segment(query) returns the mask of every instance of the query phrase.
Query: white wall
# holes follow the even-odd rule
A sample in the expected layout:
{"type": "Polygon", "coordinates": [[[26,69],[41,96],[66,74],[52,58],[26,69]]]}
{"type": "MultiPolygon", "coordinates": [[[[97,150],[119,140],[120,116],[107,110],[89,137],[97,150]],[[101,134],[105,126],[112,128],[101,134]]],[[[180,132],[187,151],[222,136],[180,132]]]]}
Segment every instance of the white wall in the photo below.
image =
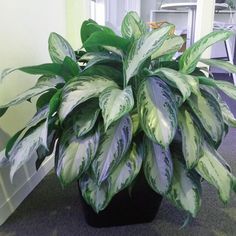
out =
{"type": "MultiPolygon", "coordinates": [[[[65,7],[66,9],[65,0],[42,0],[38,1],[34,0],[0,0],[0,65],[0,70],[9,67],[15,67],[45,63],[50,61],[47,50],[47,41],[50,32],[55,31],[62,35],[65,35],[66,14],[65,7]]],[[[9,169],[0,169],[0,225],[37,184],[52,167],[52,158],[43,166],[39,172],[35,173],[34,162],[34,157],[28,164],[18,171],[14,179],[13,186],[9,180],[9,169]]],[[[35,111],[34,104],[24,103],[9,110],[6,116],[0,119],[0,127],[11,135],[24,126],[27,121],[31,118],[35,111]]],[[[21,92],[32,86],[35,82],[36,77],[17,72],[8,77],[4,82],[0,84],[0,104],[4,104],[21,92]]]]}

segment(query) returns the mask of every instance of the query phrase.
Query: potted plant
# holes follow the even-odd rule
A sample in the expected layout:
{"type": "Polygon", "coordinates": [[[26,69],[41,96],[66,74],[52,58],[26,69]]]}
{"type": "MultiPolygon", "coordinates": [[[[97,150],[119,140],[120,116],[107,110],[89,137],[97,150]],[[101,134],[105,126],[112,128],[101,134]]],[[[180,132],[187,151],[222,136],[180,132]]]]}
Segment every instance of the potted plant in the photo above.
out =
{"type": "MultiPolygon", "coordinates": [[[[230,127],[236,127],[236,121],[228,106],[222,99],[218,91],[219,89],[236,100],[236,88],[228,82],[216,80],[204,73],[204,68],[197,67],[198,62],[225,69],[230,72],[236,72],[235,66],[221,60],[201,59],[203,51],[215,43],[226,40],[233,33],[223,30],[210,33],[191,46],[178,59],[173,59],[173,55],[182,47],[183,39],[174,34],[174,25],[167,23],[150,32],[135,12],[129,12],[122,22],[122,36],[118,36],[109,28],[99,25],[92,20],[85,21],[81,28],[82,49],[74,51],[66,40],[55,32],[49,36],[49,53],[53,63],[18,68],[17,70],[40,76],[35,86],[25,92],[9,103],[0,107],[0,116],[4,115],[8,108],[21,102],[28,101],[35,96],[39,96],[36,103],[37,111],[26,127],[11,138],[1,154],[1,165],[7,164],[11,165],[10,176],[12,180],[16,171],[36,153],[38,157],[35,167],[39,168],[44,159],[55,150],[55,170],[62,185],[66,186],[74,181],[78,181],[81,194],[88,205],[100,216],[112,200],[121,192],[127,198],[134,199],[136,184],[140,180],[153,190],[137,190],[139,196],[149,191],[151,196],[148,201],[141,199],[141,204],[134,209],[139,212],[143,205],[153,203],[157,210],[162,196],[193,217],[197,215],[201,205],[201,182],[204,180],[216,187],[223,204],[229,201],[231,191],[236,191],[236,181],[228,165],[216,150],[230,127]],[[145,179],[141,176],[144,172],[145,179]]],[[[2,74],[2,79],[16,69],[7,69],[2,74]]],[[[119,202],[121,209],[123,203],[119,202]]]]}

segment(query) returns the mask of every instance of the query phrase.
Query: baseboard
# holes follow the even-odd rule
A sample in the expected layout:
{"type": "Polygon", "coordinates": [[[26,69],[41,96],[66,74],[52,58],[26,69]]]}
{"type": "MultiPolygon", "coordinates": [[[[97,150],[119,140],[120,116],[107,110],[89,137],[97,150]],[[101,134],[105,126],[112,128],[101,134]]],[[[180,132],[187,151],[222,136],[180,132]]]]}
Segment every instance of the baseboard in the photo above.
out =
{"type": "Polygon", "coordinates": [[[53,167],[54,163],[54,158],[51,156],[44,162],[38,171],[34,172],[34,174],[29,178],[28,178],[22,186],[8,198],[4,204],[0,206],[0,225],[2,225],[7,219],[16,209],[21,203],[30,193],[40,182],[48,173],[53,167]]]}

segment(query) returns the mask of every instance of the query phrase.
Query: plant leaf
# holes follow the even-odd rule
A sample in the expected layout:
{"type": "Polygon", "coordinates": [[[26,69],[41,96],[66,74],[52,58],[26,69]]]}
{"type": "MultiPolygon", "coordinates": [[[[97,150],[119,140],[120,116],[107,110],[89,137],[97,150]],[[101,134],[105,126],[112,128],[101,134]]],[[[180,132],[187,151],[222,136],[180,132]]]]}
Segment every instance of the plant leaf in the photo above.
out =
{"type": "Polygon", "coordinates": [[[6,156],[9,157],[11,152],[19,143],[31,128],[35,128],[38,124],[42,122],[47,118],[49,110],[48,111],[48,106],[46,106],[44,107],[38,111],[37,112],[29,122],[27,123],[25,128],[19,131],[12,137],[11,137],[6,146],[5,151],[6,156]]]}
{"type": "Polygon", "coordinates": [[[91,52],[87,53],[80,58],[80,61],[83,62],[83,61],[87,62],[85,70],[96,64],[101,63],[117,63],[121,63],[121,58],[115,54],[114,53],[104,52],[91,52]]]}
{"type": "Polygon", "coordinates": [[[223,203],[227,203],[229,201],[231,189],[232,189],[232,178],[231,174],[220,162],[215,156],[208,144],[204,143],[203,149],[204,153],[204,154],[200,159],[195,169],[207,182],[213,185],[217,188],[220,198],[221,199],[223,203]]]}
{"type": "Polygon", "coordinates": [[[123,75],[120,70],[117,69],[106,65],[93,65],[92,67],[86,68],[79,74],[82,76],[91,76],[98,75],[111,79],[115,82],[121,87],[123,86],[123,75]]]}
{"type": "Polygon", "coordinates": [[[102,134],[101,139],[97,153],[95,158],[92,164],[92,168],[95,175],[96,180],[99,185],[112,173],[113,169],[117,166],[128,149],[130,145],[132,137],[132,125],[130,116],[125,116],[110,126],[107,131],[102,134]]]}
{"type": "Polygon", "coordinates": [[[200,59],[200,63],[201,62],[205,64],[210,66],[219,68],[224,70],[230,73],[236,73],[236,66],[232,64],[229,62],[221,60],[213,59],[200,59]]]}
{"type": "Polygon", "coordinates": [[[202,154],[202,141],[203,143],[202,136],[200,130],[194,122],[189,111],[185,108],[187,107],[182,106],[179,110],[178,117],[178,122],[182,136],[182,145],[183,155],[186,162],[187,169],[190,169],[194,167],[197,163],[199,159],[202,154]]]}
{"type": "Polygon", "coordinates": [[[142,82],[139,88],[137,97],[138,111],[141,125],[146,134],[152,141],[160,144],[161,146],[166,147],[170,144],[174,137],[177,126],[177,108],[175,102],[175,98],[168,86],[160,79],[157,77],[149,77],[142,82]]]}
{"type": "Polygon", "coordinates": [[[103,32],[95,32],[84,42],[83,47],[86,48],[103,47],[101,48],[109,47],[106,49],[116,52],[110,48],[114,48],[118,49],[119,53],[118,51],[119,56],[120,54],[123,55],[123,53],[127,52],[128,48],[130,44],[130,41],[126,39],[109,33],[103,32]]]}
{"type": "Polygon", "coordinates": [[[108,178],[108,183],[109,187],[108,192],[110,197],[113,197],[114,195],[122,190],[131,184],[139,172],[141,168],[143,157],[142,147],[140,145],[138,148],[134,142],[133,145],[130,151],[122,159],[118,165],[108,178]]]}
{"type": "Polygon", "coordinates": [[[52,60],[52,62],[60,64],[63,63],[64,60],[66,56],[71,58],[72,60],[76,62],[76,57],[74,51],[68,41],[58,34],[54,32],[52,32],[49,37],[48,41],[49,53],[52,60]]]}
{"type": "Polygon", "coordinates": [[[154,191],[155,191],[160,194],[166,194],[170,186],[173,174],[173,166],[170,152],[168,147],[166,148],[161,147],[159,144],[153,142],[146,138],[144,142],[145,146],[144,151],[145,149],[144,170],[145,176],[148,183],[154,191]]]}
{"type": "Polygon", "coordinates": [[[187,76],[175,70],[174,70],[167,68],[161,68],[149,73],[151,73],[153,75],[160,76],[160,78],[170,85],[178,89],[181,93],[183,97],[183,101],[184,101],[190,96],[191,92],[191,87],[188,82],[187,80],[187,76]]]}
{"type": "Polygon", "coordinates": [[[107,183],[103,183],[99,186],[97,185],[95,180],[92,176],[87,173],[82,176],[82,177],[79,181],[80,189],[83,197],[87,203],[88,204],[92,207],[95,212],[98,213],[104,209],[107,206],[111,199],[108,196],[108,187],[107,183]]]}
{"type": "Polygon", "coordinates": [[[224,123],[225,123],[231,127],[232,127],[236,128],[236,119],[230,109],[226,102],[225,102],[221,99],[219,100],[218,100],[221,110],[224,121],[224,123]]]}
{"type": "Polygon", "coordinates": [[[193,179],[193,178],[181,162],[179,162],[177,158],[173,158],[174,170],[174,172],[172,182],[168,194],[166,195],[169,200],[177,207],[181,209],[183,209],[189,213],[194,217],[196,216],[200,208],[201,202],[201,194],[200,181],[198,180],[196,184],[196,179],[193,179]]]}
{"type": "Polygon", "coordinates": [[[236,86],[231,83],[226,81],[220,80],[216,80],[209,78],[200,76],[196,77],[198,78],[200,83],[205,85],[212,86],[223,91],[226,94],[233,99],[235,99],[236,101],[236,86]]]}
{"type": "Polygon", "coordinates": [[[63,186],[65,186],[69,184],[75,180],[80,178],[80,177],[89,167],[96,153],[99,141],[99,132],[92,133],[86,135],[82,137],[77,138],[75,134],[72,129],[68,129],[68,130],[64,132],[58,144],[59,146],[57,161],[56,172],[63,186]]]}
{"type": "Polygon", "coordinates": [[[4,149],[0,151],[0,168],[5,166],[9,164],[9,162],[5,154],[5,149],[4,149]]]}
{"type": "Polygon", "coordinates": [[[106,89],[100,94],[99,99],[99,104],[102,111],[102,113],[104,121],[105,131],[110,125],[110,124],[119,119],[126,114],[131,111],[134,105],[134,101],[133,94],[131,86],[127,86],[124,90],[121,90],[117,88],[110,87],[106,89]]]}
{"type": "Polygon", "coordinates": [[[159,48],[152,54],[151,59],[154,60],[162,56],[167,55],[171,55],[171,59],[173,55],[174,54],[180,50],[184,42],[183,38],[181,36],[177,36],[175,35],[165,40],[161,47],[159,48]]]}
{"type": "Polygon", "coordinates": [[[133,43],[133,45],[130,50],[128,55],[124,62],[124,67],[126,79],[126,81],[127,85],[130,79],[130,78],[137,74],[142,64],[162,45],[167,38],[170,31],[173,27],[173,25],[169,25],[156,30],[154,30],[148,33],[139,39],[137,42],[133,43]]]}
{"type": "Polygon", "coordinates": [[[31,133],[26,136],[16,145],[14,145],[10,152],[9,161],[11,165],[10,174],[10,178],[12,182],[14,175],[19,168],[29,160],[36,151],[38,147],[42,145],[46,148],[47,148],[47,136],[48,124],[47,120],[46,120],[36,127],[31,133]]]}
{"type": "Polygon", "coordinates": [[[144,21],[142,21],[136,12],[132,11],[130,11],[124,18],[122,22],[121,28],[121,32],[123,37],[128,39],[130,38],[139,39],[142,35],[147,33],[147,27],[144,21]]]}
{"type": "Polygon", "coordinates": [[[74,111],[76,112],[72,112],[71,116],[67,117],[69,118],[65,120],[65,125],[66,127],[73,126],[73,130],[77,137],[80,137],[84,135],[90,131],[94,126],[100,111],[99,106],[97,99],[95,100],[91,100],[88,102],[83,103],[74,111]]]}
{"type": "Polygon", "coordinates": [[[223,41],[224,41],[230,37],[233,33],[230,31],[222,30],[218,30],[220,31],[215,31],[210,33],[199,40],[186,50],[182,55],[179,61],[180,70],[184,73],[189,74],[193,72],[203,52],[209,47],[218,42],[223,41]]]}
{"type": "Polygon", "coordinates": [[[47,92],[50,90],[56,89],[56,85],[57,85],[64,82],[63,81],[60,77],[42,76],[38,81],[35,86],[18,95],[17,97],[8,103],[0,106],[0,110],[5,109],[11,106],[13,106],[28,100],[29,99],[40,94],[47,92]]]}
{"type": "Polygon", "coordinates": [[[222,138],[224,131],[224,124],[222,115],[220,107],[218,102],[211,94],[207,92],[202,90],[201,93],[196,94],[192,94],[188,99],[187,101],[190,106],[206,131],[217,144],[222,138]]]}
{"type": "Polygon", "coordinates": [[[101,76],[97,76],[95,75],[93,76],[82,76],[77,78],[80,78],[76,81],[72,82],[66,86],[64,88],[62,96],[62,102],[59,111],[59,116],[61,121],[63,121],[70,112],[77,106],[83,102],[91,98],[98,97],[103,90],[111,86],[117,87],[116,83],[101,76]]]}

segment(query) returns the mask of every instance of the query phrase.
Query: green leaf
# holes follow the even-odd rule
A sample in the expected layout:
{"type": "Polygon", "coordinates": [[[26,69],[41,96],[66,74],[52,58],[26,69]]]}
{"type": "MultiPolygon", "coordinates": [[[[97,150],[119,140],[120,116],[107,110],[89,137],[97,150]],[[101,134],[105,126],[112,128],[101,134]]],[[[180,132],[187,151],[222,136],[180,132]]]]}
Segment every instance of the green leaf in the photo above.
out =
{"type": "Polygon", "coordinates": [[[75,180],[80,178],[83,173],[88,169],[91,163],[94,158],[99,142],[99,132],[91,133],[86,135],[82,137],[77,138],[76,134],[74,133],[72,129],[68,129],[68,130],[64,132],[58,143],[59,147],[57,160],[56,172],[63,186],[65,186],[69,184],[75,180]]]}
{"type": "Polygon", "coordinates": [[[68,41],[58,34],[54,32],[52,32],[49,37],[48,43],[49,51],[50,56],[52,60],[52,62],[60,64],[63,63],[64,60],[66,56],[71,58],[72,60],[76,62],[76,57],[74,51],[68,42],[68,41]]]}
{"type": "Polygon", "coordinates": [[[59,89],[52,97],[49,102],[49,112],[48,117],[54,116],[56,112],[57,114],[58,110],[58,109],[60,105],[61,99],[62,89],[59,89]]]}
{"type": "Polygon", "coordinates": [[[9,161],[11,165],[10,174],[11,182],[13,179],[14,175],[18,169],[28,161],[36,151],[38,147],[42,145],[46,148],[47,148],[47,136],[48,124],[47,120],[41,123],[19,142],[15,145],[13,147],[10,152],[9,161]]]}
{"type": "Polygon", "coordinates": [[[221,109],[217,100],[209,93],[205,91],[201,91],[201,93],[196,94],[192,94],[188,99],[187,101],[190,106],[206,131],[214,141],[215,143],[219,143],[223,136],[224,130],[224,123],[221,111],[221,109]]]}
{"type": "Polygon", "coordinates": [[[49,91],[50,90],[55,90],[57,85],[61,83],[65,83],[63,79],[59,77],[43,76],[38,80],[38,81],[35,86],[18,95],[17,96],[17,97],[8,103],[0,106],[0,109],[3,110],[11,106],[17,105],[25,101],[29,100],[29,99],[38,95],[49,91]]]}
{"type": "Polygon", "coordinates": [[[55,75],[59,75],[59,77],[62,73],[62,66],[61,64],[51,63],[45,63],[47,64],[43,64],[34,66],[22,67],[17,69],[19,70],[29,74],[38,75],[50,75],[54,76],[55,75]]]}
{"type": "Polygon", "coordinates": [[[173,55],[174,54],[180,50],[184,42],[183,38],[180,36],[175,36],[175,35],[165,40],[161,47],[156,50],[151,56],[151,59],[154,60],[160,57],[166,55],[170,55],[171,53],[171,59],[173,55]]]}
{"type": "Polygon", "coordinates": [[[87,102],[80,104],[80,106],[73,112],[71,114],[65,121],[65,126],[68,127],[73,126],[74,133],[79,137],[82,136],[90,131],[94,126],[100,112],[99,104],[98,103],[97,99],[92,99],[87,102]]]}
{"type": "Polygon", "coordinates": [[[195,169],[206,181],[216,187],[218,191],[220,198],[221,199],[223,203],[227,203],[229,201],[231,189],[232,189],[232,178],[231,174],[220,162],[216,157],[215,155],[216,151],[213,152],[209,145],[205,143],[203,147],[204,154],[200,159],[195,169]]]}
{"type": "Polygon", "coordinates": [[[128,39],[130,38],[139,39],[143,34],[147,33],[147,27],[144,21],[142,21],[136,12],[130,11],[124,18],[122,22],[121,28],[121,32],[123,37],[128,39]]]}
{"type": "Polygon", "coordinates": [[[200,63],[201,62],[205,64],[210,66],[219,68],[224,70],[230,73],[236,73],[236,66],[232,64],[229,62],[221,60],[213,59],[200,59],[200,63]]]}
{"type": "Polygon", "coordinates": [[[84,48],[88,48],[101,47],[114,52],[119,54],[117,55],[122,55],[127,52],[128,48],[130,44],[130,41],[128,40],[112,34],[104,32],[95,32],[84,42],[83,46],[84,48]],[[112,49],[115,48],[116,50],[112,49]]]}
{"type": "Polygon", "coordinates": [[[179,110],[178,117],[178,122],[182,136],[182,147],[184,159],[185,159],[187,168],[190,169],[194,167],[197,163],[202,154],[202,137],[200,129],[197,126],[194,122],[190,113],[186,108],[186,107],[182,106],[179,110]]]}
{"type": "Polygon", "coordinates": [[[112,86],[117,87],[116,83],[101,76],[93,75],[95,76],[84,76],[78,77],[78,80],[71,83],[64,87],[62,96],[62,100],[61,105],[59,111],[59,116],[61,121],[63,121],[66,117],[75,107],[91,98],[98,97],[101,93],[101,92],[107,88],[112,86]]]}
{"type": "Polygon", "coordinates": [[[37,100],[36,105],[37,111],[39,110],[43,107],[49,104],[50,100],[57,91],[58,90],[50,90],[46,92],[39,96],[39,98],[37,100]]]}
{"type": "Polygon", "coordinates": [[[110,124],[119,119],[126,114],[131,111],[134,105],[134,101],[133,94],[131,86],[127,86],[124,90],[121,90],[117,88],[110,87],[105,90],[100,94],[99,99],[99,104],[102,111],[102,113],[104,121],[105,131],[110,125],[110,124]]]}
{"type": "Polygon", "coordinates": [[[138,131],[140,127],[139,115],[138,114],[136,110],[135,112],[133,112],[131,113],[132,127],[132,135],[134,136],[138,131]]]}
{"type": "Polygon", "coordinates": [[[81,40],[83,44],[94,32],[103,32],[108,33],[114,35],[116,34],[111,30],[113,29],[108,28],[108,27],[97,24],[96,22],[91,19],[84,21],[81,27],[81,31],[80,32],[81,36],[81,40]]]}
{"type": "Polygon", "coordinates": [[[79,74],[82,76],[91,76],[98,75],[111,79],[115,82],[121,87],[123,86],[123,75],[120,70],[116,69],[116,68],[105,65],[93,65],[92,67],[86,68],[79,74]]]}
{"type": "Polygon", "coordinates": [[[83,177],[79,180],[79,184],[82,195],[85,200],[93,209],[96,213],[98,213],[104,209],[107,206],[111,199],[109,198],[108,193],[108,186],[106,182],[101,184],[102,185],[98,186],[94,178],[95,177],[90,176],[92,175],[87,173],[82,176],[83,177]]]}
{"type": "Polygon", "coordinates": [[[66,56],[63,62],[62,67],[62,71],[61,75],[64,77],[65,81],[68,81],[73,78],[79,75],[80,71],[79,65],[69,57],[66,56]]]}
{"type": "Polygon", "coordinates": [[[84,69],[87,69],[92,66],[96,64],[103,63],[121,63],[121,58],[115,54],[114,53],[104,52],[90,52],[88,53],[87,53],[80,58],[80,62],[87,62],[86,64],[86,68],[84,69]]]}
{"type": "Polygon", "coordinates": [[[146,138],[144,141],[144,151],[145,149],[144,156],[145,156],[144,163],[144,171],[146,179],[148,183],[154,191],[155,191],[160,194],[166,194],[170,186],[173,174],[173,166],[170,152],[168,147],[166,148],[161,147],[160,145],[153,142],[146,138]]]}
{"type": "Polygon", "coordinates": [[[175,102],[175,98],[168,86],[160,79],[157,77],[149,77],[142,82],[139,88],[137,96],[137,104],[140,121],[142,127],[147,136],[154,142],[158,142],[161,146],[166,147],[170,144],[174,137],[177,127],[177,108],[175,102]]]}
{"type": "Polygon", "coordinates": [[[169,25],[156,30],[154,30],[148,33],[139,39],[137,42],[133,43],[133,45],[130,50],[128,55],[124,62],[124,65],[126,80],[127,85],[128,83],[131,78],[132,77],[137,74],[142,64],[162,45],[167,38],[170,31],[173,27],[173,25],[169,25]]]}
{"type": "Polygon", "coordinates": [[[172,182],[168,194],[166,195],[169,200],[177,207],[186,211],[192,215],[195,218],[200,208],[201,202],[201,194],[200,181],[195,179],[191,175],[181,162],[179,162],[177,158],[173,158],[174,170],[174,172],[172,182]]]}
{"type": "Polygon", "coordinates": [[[131,184],[140,171],[142,163],[143,157],[142,147],[140,145],[138,148],[134,142],[133,145],[130,151],[122,159],[118,165],[108,178],[107,182],[108,182],[109,187],[108,192],[110,197],[113,197],[114,195],[122,190],[131,184]]]}
{"type": "Polygon", "coordinates": [[[99,185],[106,180],[108,176],[112,173],[113,169],[118,165],[124,155],[127,151],[130,145],[132,137],[132,125],[131,120],[129,116],[125,116],[110,126],[107,131],[102,134],[101,139],[97,153],[95,158],[92,164],[92,168],[95,175],[96,180],[99,185]]]}
{"type": "Polygon", "coordinates": [[[227,39],[233,34],[231,31],[219,30],[220,31],[215,31],[210,33],[199,40],[186,50],[182,55],[179,61],[180,69],[183,73],[189,74],[193,72],[203,52],[209,47],[216,43],[221,41],[225,41],[227,39]]]}

